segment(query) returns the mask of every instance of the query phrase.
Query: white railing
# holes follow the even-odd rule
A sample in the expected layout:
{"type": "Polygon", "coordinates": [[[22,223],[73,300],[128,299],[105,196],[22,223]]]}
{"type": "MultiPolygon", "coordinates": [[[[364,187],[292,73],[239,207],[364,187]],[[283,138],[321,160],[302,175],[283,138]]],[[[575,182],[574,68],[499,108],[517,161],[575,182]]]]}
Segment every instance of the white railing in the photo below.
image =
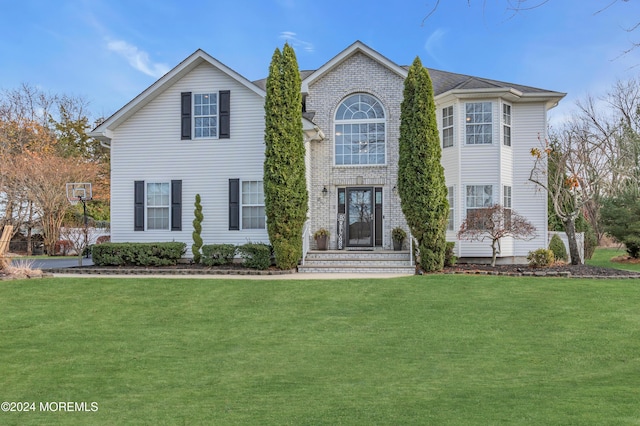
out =
{"type": "Polygon", "coordinates": [[[414,266],[414,259],[413,242],[414,240],[410,230],[409,233],[409,242],[410,260],[410,266],[414,266]]]}
{"type": "Polygon", "coordinates": [[[304,265],[305,263],[306,256],[310,248],[310,222],[308,219],[303,226],[302,239],[302,259],[301,264],[304,265]]]}

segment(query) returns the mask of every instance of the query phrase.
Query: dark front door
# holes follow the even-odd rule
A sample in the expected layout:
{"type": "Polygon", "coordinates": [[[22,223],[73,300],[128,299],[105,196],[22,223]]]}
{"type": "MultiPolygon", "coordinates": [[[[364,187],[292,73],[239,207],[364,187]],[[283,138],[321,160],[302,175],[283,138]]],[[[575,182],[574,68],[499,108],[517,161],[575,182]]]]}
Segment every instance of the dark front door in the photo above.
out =
{"type": "Polygon", "coordinates": [[[346,193],[346,223],[347,245],[354,247],[372,247],[374,242],[374,231],[373,188],[347,188],[346,193]]]}

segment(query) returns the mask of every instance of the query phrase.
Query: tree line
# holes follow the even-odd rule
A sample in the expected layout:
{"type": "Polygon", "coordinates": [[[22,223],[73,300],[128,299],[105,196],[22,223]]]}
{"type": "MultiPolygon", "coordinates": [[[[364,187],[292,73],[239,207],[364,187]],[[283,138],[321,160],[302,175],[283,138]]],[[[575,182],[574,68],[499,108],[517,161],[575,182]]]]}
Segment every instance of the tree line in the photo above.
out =
{"type": "Polygon", "coordinates": [[[98,220],[109,220],[109,151],[86,134],[93,124],[89,118],[88,103],[85,99],[64,94],[51,94],[28,84],[23,84],[17,88],[0,91],[0,230],[6,225],[11,225],[15,233],[24,232],[27,240],[27,250],[31,249],[30,239],[34,230],[42,235],[45,251],[51,255],[59,238],[61,225],[74,225],[82,211],[71,205],[66,197],[66,183],[79,182],[91,182],[94,187],[95,201],[88,205],[89,215],[98,220]]]}

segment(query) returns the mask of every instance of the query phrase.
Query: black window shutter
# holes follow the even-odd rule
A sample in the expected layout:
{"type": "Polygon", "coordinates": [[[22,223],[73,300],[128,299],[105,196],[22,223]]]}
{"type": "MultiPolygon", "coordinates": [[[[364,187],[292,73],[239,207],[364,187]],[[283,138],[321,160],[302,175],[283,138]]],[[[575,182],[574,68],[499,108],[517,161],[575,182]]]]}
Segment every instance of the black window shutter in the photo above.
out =
{"type": "Polygon", "coordinates": [[[230,90],[219,91],[219,128],[219,138],[230,138],[230,90]]]}
{"type": "Polygon", "coordinates": [[[135,181],[134,184],[134,231],[144,231],[144,181],[135,181]]]}
{"type": "Polygon", "coordinates": [[[181,92],[181,140],[187,140],[191,139],[191,92],[181,92]]]}
{"type": "Polygon", "coordinates": [[[171,180],[171,231],[182,231],[182,216],[181,212],[182,206],[182,180],[171,180]]]}
{"type": "Polygon", "coordinates": [[[239,222],[240,206],[239,207],[240,196],[239,179],[229,179],[229,230],[240,230],[239,222]]]}

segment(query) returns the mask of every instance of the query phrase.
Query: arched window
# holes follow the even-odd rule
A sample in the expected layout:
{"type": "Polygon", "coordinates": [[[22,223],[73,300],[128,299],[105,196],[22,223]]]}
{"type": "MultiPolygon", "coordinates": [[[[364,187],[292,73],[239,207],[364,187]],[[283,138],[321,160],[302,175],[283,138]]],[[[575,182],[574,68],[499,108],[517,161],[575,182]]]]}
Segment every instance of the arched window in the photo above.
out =
{"type": "Polygon", "coordinates": [[[385,156],[386,152],[385,112],[380,102],[373,96],[366,94],[354,94],[345,99],[337,110],[335,120],[335,165],[342,165],[385,164],[386,160],[385,156]]]}

